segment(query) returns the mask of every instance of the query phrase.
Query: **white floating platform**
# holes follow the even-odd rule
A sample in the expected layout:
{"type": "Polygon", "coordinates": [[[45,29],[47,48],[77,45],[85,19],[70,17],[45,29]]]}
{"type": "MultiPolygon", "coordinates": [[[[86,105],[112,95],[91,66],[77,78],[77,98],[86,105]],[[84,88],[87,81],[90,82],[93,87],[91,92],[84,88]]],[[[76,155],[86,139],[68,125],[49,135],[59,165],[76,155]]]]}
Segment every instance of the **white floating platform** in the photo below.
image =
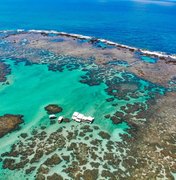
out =
{"type": "Polygon", "coordinates": [[[74,112],[72,116],[72,119],[77,122],[83,122],[92,123],[94,121],[94,117],[89,116],[85,116],[85,115],[78,112],[74,112]]]}

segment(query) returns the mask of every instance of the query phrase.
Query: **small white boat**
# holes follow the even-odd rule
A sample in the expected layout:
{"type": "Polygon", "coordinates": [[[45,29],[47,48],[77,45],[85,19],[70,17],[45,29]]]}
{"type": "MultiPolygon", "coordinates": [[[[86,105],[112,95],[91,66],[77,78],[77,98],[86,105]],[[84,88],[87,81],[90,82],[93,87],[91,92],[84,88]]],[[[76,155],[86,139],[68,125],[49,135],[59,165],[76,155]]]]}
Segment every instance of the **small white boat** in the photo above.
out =
{"type": "Polygon", "coordinates": [[[50,117],[48,118],[52,119],[56,119],[57,118],[56,115],[52,114],[48,116],[50,117]]]}
{"type": "Polygon", "coordinates": [[[80,113],[76,112],[74,112],[72,116],[72,119],[77,122],[85,122],[92,123],[94,121],[94,117],[88,116],[86,116],[80,113]]]}
{"type": "Polygon", "coordinates": [[[59,116],[58,121],[58,123],[61,123],[62,122],[64,117],[63,116],[59,116]]]}

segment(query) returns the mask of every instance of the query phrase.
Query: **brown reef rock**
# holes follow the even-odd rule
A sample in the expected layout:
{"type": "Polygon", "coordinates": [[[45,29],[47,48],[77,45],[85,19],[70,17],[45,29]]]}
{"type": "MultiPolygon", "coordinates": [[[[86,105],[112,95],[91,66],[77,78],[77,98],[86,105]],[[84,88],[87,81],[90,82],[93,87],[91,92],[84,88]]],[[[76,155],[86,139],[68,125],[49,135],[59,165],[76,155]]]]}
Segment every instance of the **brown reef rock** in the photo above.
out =
{"type": "Polygon", "coordinates": [[[8,79],[6,79],[6,75],[10,74],[11,72],[10,66],[2,62],[0,62],[0,82],[4,82],[8,79]]]}
{"type": "Polygon", "coordinates": [[[0,137],[1,137],[14,130],[18,128],[19,127],[19,123],[20,124],[23,122],[22,117],[24,116],[20,115],[16,115],[6,114],[4,116],[0,116],[0,137]]]}
{"type": "Polygon", "coordinates": [[[60,107],[56,104],[51,104],[47,106],[46,105],[45,110],[46,110],[48,114],[54,114],[62,112],[63,108],[62,110],[62,107],[60,107]]]}

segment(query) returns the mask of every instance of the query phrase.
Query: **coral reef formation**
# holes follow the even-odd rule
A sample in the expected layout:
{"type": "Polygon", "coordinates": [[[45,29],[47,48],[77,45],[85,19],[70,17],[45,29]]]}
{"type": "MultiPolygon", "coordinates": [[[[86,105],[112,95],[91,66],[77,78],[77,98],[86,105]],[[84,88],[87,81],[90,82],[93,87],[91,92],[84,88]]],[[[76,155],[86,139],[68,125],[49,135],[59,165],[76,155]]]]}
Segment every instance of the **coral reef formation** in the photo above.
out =
{"type": "Polygon", "coordinates": [[[10,132],[19,128],[19,123],[20,125],[23,121],[22,117],[23,119],[23,116],[21,115],[15,115],[7,114],[3,116],[0,116],[0,137],[1,137],[5,135],[10,132]]]}

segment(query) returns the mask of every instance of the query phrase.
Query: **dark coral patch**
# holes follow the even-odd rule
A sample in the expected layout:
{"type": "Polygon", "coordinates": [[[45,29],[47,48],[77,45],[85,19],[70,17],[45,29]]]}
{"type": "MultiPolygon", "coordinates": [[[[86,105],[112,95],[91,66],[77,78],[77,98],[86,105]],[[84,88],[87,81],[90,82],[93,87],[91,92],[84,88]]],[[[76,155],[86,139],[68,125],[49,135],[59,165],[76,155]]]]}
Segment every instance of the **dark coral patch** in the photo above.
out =
{"type": "Polygon", "coordinates": [[[52,175],[47,177],[47,180],[63,180],[63,177],[60,175],[56,173],[55,173],[52,175]]]}
{"type": "Polygon", "coordinates": [[[5,82],[7,80],[6,76],[11,73],[10,65],[5,64],[4,62],[0,62],[0,82],[5,82]]]}
{"type": "Polygon", "coordinates": [[[0,137],[1,137],[5,135],[10,132],[19,128],[19,123],[20,125],[23,121],[22,117],[23,119],[23,116],[21,115],[15,115],[7,114],[3,116],[0,116],[0,137]]]}
{"type": "Polygon", "coordinates": [[[100,136],[104,139],[110,139],[110,135],[107,133],[103,131],[101,131],[100,133],[99,131],[99,136],[100,136]]]}
{"type": "Polygon", "coordinates": [[[61,159],[57,154],[55,154],[53,155],[44,162],[45,165],[48,166],[53,166],[58,164],[61,163],[62,160],[61,159]]]}
{"type": "Polygon", "coordinates": [[[63,111],[62,107],[60,107],[56,104],[51,104],[47,106],[46,105],[45,110],[46,110],[48,114],[54,114],[59,113],[63,111]]]}

